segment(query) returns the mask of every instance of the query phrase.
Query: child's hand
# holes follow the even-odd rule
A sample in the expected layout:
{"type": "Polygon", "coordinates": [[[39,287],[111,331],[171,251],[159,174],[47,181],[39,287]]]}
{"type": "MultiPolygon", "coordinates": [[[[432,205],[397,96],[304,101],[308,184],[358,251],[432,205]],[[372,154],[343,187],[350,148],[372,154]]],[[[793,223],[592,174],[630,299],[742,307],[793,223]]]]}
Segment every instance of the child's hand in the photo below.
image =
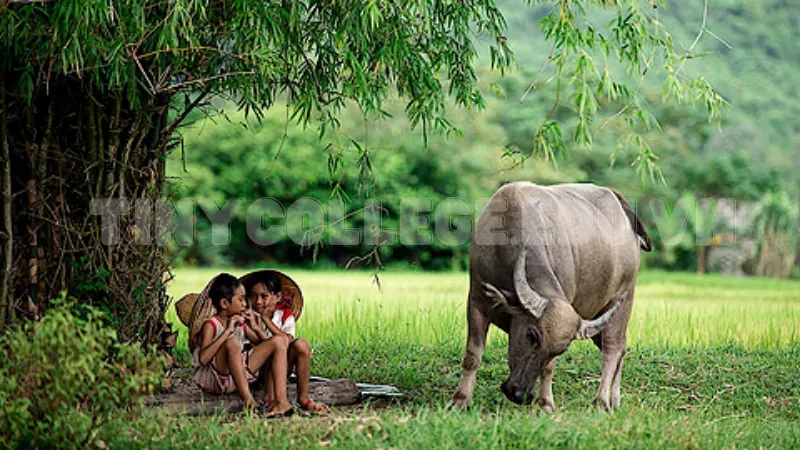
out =
{"type": "Polygon", "coordinates": [[[237,326],[241,327],[245,319],[240,315],[235,315],[230,317],[228,321],[227,328],[232,330],[236,328],[237,326]]]}
{"type": "Polygon", "coordinates": [[[262,319],[266,321],[271,319],[276,309],[276,303],[271,302],[266,305],[261,315],[262,319]]]}
{"type": "Polygon", "coordinates": [[[258,327],[259,323],[258,322],[257,314],[252,310],[246,310],[244,313],[244,319],[248,326],[254,329],[258,327]]]}
{"type": "Polygon", "coordinates": [[[281,293],[270,293],[267,298],[267,303],[264,311],[262,315],[266,320],[271,320],[272,315],[276,310],[279,303],[281,299],[281,293]]]}

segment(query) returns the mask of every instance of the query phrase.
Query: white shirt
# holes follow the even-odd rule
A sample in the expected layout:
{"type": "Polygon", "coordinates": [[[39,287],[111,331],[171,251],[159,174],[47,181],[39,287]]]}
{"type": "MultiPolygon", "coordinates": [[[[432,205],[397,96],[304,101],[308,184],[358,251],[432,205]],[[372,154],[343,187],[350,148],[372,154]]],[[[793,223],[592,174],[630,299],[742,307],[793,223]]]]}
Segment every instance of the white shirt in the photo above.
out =
{"type": "MultiPolygon", "coordinates": [[[[284,310],[276,310],[273,314],[272,318],[272,322],[283,332],[295,337],[296,328],[295,317],[291,314],[284,322],[283,318],[284,310]]],[[[272,333],[264,325],[264,330],[268,336],[272,336],[272,333]]]]}

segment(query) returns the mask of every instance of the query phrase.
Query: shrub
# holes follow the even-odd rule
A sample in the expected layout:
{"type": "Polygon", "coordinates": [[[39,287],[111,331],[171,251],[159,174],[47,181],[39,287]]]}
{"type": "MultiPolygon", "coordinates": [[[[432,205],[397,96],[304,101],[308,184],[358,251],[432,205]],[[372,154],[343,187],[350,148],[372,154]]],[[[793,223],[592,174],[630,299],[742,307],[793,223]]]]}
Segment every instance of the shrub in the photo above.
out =
{"type": "Polygon", "coordinates": [[[84,447],[91,442],[104,424],[136,405],[142,394],[152,390],[163,377],[163,362],[139,345],[119,342],[114,330],[103,324],[103,314],[89,306],[76,307],[63,296],[55,301],[40,322],[31,322],[10,331],[0,338],[0,357],[3,362],[0,368],[0,402],[2,409],[0,416],[0,444],[4,447],[69,448],[84,447]]]}

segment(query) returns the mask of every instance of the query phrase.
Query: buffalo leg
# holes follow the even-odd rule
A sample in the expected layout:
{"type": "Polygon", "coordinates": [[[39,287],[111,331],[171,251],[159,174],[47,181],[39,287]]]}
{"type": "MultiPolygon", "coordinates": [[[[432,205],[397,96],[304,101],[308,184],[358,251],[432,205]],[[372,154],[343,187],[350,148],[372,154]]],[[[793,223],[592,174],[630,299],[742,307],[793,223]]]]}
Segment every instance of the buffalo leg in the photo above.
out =
{"type": "Polygon", "coordinates": [[[622,369],[624,361],[624,354],[619,363],[617,370],[614,376],[612,384],[611,401],[611,407],[615,408],[619,407],[620,403],[621,393],[621,379],[622,369]]]}
{"type": "Polygon", "coordinates": [[[608,410],[619,406],[621,375],[624,357],[626,353],[627,339],[626,331],[632,308],[634,293],[633,287],[630,292],[630,297],[609,322],[601,334],[601,342],[602,364],[600,384],[595,402],[596,405],[608,410]]]}
{"type": "Polygon", "coordinates": [[[472,398],[476,376],[484,349],[490,320],[473,305],[472,301],[469,301],[467,314],[468,324],[468,332],[466,349],[462,364],[463,370],[461,378],[455,393],[452,398],[452,404],[456,407],[463,409],[467,408],[472,398]]]}
{"type": "Polygon", "coordinates": [[[552,358],[543,368],[540,374],[540,382],[537,403],[542,410],[546,412],[551,413],[555,411],[555,406],[552,393],[552,382],[556,358],[552,358]]]}
{"type": "Polygon", "coordinates": [[[599,388],[595,403],[598,407],[602,407],[607,410],[612,409],[611,395],[612,385],[616,377],[621,371],[622,359],[624,358],[625,348],[611,348],[611,346],[604,344],[602,359],[602,370],[599,388]]]}

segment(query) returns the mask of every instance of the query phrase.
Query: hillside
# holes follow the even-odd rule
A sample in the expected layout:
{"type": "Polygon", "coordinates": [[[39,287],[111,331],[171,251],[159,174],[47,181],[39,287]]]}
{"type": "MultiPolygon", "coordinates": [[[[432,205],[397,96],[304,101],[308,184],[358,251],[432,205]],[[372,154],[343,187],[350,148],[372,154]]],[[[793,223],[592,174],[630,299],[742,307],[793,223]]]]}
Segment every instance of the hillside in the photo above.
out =
{"type": "MultiPolygon", "coordinates": [[[[728,44],[730,48],[707,32],[702,36],[693,53],[706,56],[687,60],[684,71],[688,76],[705,76],[730,104],[725,116],[721,132],[707,142],[707,148],[695,148],[694,152],[744,151],[753,156],[755,161],[778,167],[786,167],[800,146],[800,47],[797,43],[800,0],[769,0],[750,2],[728,0],[709,2],[707,28],[728,44]]],[[[549,12],[546,6],[529,6],[520,1],[500,0],[499,4],[509,24],[508,39],[517,57],[521,77],[532,80],[540,69],[550,49],[539,30],[538,21],[549,12]]],[[[701,27],[703,12],[703,0],[691,0],[681,3],[671,0],[658,9],[659,17],[670,31],[678,48],[689,48],[701,27]]],[[[655,94],[660,93],[659,73],[648,74],[646,81],[655,94]]],[[[518,92],[508,92],[509,98],[519,99],[527,85],[521,84],[518,92]]]]}

